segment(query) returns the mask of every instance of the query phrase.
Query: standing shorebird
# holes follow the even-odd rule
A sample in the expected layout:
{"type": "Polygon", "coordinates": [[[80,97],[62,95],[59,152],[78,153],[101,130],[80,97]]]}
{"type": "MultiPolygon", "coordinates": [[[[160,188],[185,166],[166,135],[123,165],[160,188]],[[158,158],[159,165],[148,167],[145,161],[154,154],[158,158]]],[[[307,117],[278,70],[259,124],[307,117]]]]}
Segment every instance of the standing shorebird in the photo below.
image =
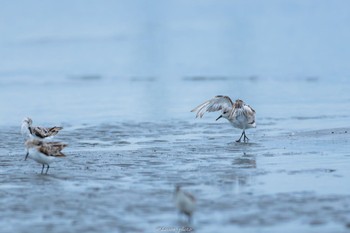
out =
{"type": "Polygon", "coordinates": [[[32,126],[32,119],[28,117],[27,117],[23,119],[21,127],[21,131],[22,135],[28,135],[29,137],[41,139],[49,138],[54,136],[64,127],[53,127],[49,128],[41,127],[35,126],[37,127],[32,126]]]}
{"type": "Polygon", "coordinates": [[[236,142],[241,142],[242,136],[245,143],[249,140],[245,133],[245,130],[251,128],[256,128],[255,117],[255,110],[251,107],[243,102],[242,100],[238,99],[234,102],[227,96],[218,95],[211,99],[201,104],[192,110],[191,112],[196,112],[196,117],[202,118],[205,112],[210,112],[221,111],[221,115],[215,120],[219,120],[221,117],[225,118],[236,128],[242,129],[243,131],[240,137],[236,142]]]}
{"type": "Polygon", "coordinates": [[[58,142],[45,142],[35,139],[28,139],[25,143],[26,149],[27,147],[27,152],[25,158],[25,160],[29,157],[39,163],[42,164],[42,169],[41,174],[43,174],[43,172],[45,165],[47,165],[46,174],[45,172],[46,175],[48,171],[50,166],[48,165],[57,157],[65,157],[65,155],[60,151],[68,145],[58,142]]]}
{"type": "Polygon", "coordinates": [[[196,201],[195,197],[191,194],[184,191],[183,191],[179,185],[178,184],[175,188],[175,195],[174,193],[175,202],[176,206],[180,213],[182,213],[188,216],[188,222],[191,222],[193,213],[195,209],[196,205],[196,201]]]}

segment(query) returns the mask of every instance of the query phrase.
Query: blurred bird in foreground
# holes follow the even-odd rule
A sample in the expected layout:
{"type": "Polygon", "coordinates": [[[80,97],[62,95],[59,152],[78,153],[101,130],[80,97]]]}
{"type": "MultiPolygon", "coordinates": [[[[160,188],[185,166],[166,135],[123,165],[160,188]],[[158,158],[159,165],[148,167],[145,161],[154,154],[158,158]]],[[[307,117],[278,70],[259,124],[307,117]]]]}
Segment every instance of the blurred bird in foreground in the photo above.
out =
{"type": "Polygon", "coordinates": [[[193,213],[195,209],[196,205],[196,201],[195,197],[191,194],[187,192],[183,191],[179,185],[178,184],[175,188],[175,192],[174,197],[176,206],[180,213],[185,214],[188,218],[188,222],[191,222],[193,213]]]}

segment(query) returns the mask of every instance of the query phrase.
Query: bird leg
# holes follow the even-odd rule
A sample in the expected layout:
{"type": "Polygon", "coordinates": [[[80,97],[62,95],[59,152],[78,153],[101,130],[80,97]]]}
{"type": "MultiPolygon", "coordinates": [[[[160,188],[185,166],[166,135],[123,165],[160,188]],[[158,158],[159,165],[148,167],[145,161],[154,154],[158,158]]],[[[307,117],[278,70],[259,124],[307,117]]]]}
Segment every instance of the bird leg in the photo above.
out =
{"type": "Polygon", "coordinates": [[[246,135],[244,131],[244,142],[248,142],[249,140],[249,139],[246,135]]]}
{"type": "MultiPolygon", "coordinates": [[[[245,136],[245,132],[244,129],[239,139],[235,141],[237,142],[241,142],[242,135],[243,136],[245,136]]],[[[245,141],[245,138],[244,139],[245,141]]]]}
{"type": "Polygon", "coordinates": [[[235,141],[237,142],[241,142],[242,136],[244,141],[244,142],[248,142],[249,140],[250,139],[246,136],[245,131],[244,129],[239,139],[235,141]]]}
{"type": "Polygon", "coordinates": [[[44,163],[42,166],[41,174],[43,174],[44,167],[44,163]]]}
{"type": "Polygon", "coordinates": [[[50,166],[47,164],[47,169],[45,174],[47,174],[50,166]]]}
{"type": "Polygon", "coordinates": [[[192,214],[188,215],[188,224],[191,224],[192,220],[192,215],[190,215],[192,214]]]}

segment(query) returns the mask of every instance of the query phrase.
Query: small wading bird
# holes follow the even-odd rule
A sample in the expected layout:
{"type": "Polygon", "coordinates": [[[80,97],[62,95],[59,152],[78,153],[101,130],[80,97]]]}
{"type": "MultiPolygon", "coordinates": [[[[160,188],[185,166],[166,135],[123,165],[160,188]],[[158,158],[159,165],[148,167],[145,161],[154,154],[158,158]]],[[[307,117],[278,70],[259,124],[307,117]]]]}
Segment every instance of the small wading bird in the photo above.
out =
{"type": "Polygon", "coordinates": [[[180,213],[186,214],[188,218],[188,222],[191,222],[193,213],[195,209],[196,204],[196,200],[194,196],[189,193],[183,191],[179,185],[178,184],[175,188],[175,192],[174,197],[176,206],[180,213]]]}
{"type": "Polygon", "coordinates": [[[241,142],[242,136],[245,143],[249,140],[245,133],[245,130],[251,128],[256,128],[255,117],[255,111],[251,106],[247,105],[241,100],[239,99],[234,102],[227,96],[218,95],[211,99],[201,104],[192,110],[191,112],[196,112],[196,118],[198,117],[202,118],[205,112],[210,112],[221,111],[221,115],[215,120],[219,120],[222,117],[226,119],[236,128],[242,129],[243,131],[240,137],[236,142],[241,142]]]}
{"type": "Polygon", "coordinates": [[[21,131],[22,135],[27,135],[30,137],[41,139],[49,138],[54,136],[64,127],[53,127],[49,128],[41,127],[36,127],[32,126],[32,119],[28,117],[25,117],[22,122],[21,131]]]}
{"type": "Polygon", "coordinates": [[[25,160],[29,157],[39,163],[42,164],[42,169],[41,174],[43,174],[43,172],[45,165],[47,165],[46,174],[45,172],[46,175],[48,171],[50,166],[48,165],[57,157],[65,157],[65,155],[60,151],[68,145],[58,142],[45,142],[35,139],[28,139],[25,143],[26,149],[27,147],[27,152],[25,158],[25,160]]]}

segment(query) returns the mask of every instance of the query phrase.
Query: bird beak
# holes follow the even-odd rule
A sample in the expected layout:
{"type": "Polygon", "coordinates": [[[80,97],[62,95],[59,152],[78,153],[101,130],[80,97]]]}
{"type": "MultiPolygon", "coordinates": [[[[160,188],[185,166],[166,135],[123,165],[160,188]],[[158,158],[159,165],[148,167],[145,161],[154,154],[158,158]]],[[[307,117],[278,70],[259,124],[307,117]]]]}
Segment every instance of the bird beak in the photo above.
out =
{"type": "Polygon", "coordinates": [[[216,120],[216,121],[220,119],[222,116],[221,114],[216,120]]]}
{"type": "Polygon", "coordinates": [[[28,158],[29,152],[27,152],[25,158],[25,160],[28,158]]]}

